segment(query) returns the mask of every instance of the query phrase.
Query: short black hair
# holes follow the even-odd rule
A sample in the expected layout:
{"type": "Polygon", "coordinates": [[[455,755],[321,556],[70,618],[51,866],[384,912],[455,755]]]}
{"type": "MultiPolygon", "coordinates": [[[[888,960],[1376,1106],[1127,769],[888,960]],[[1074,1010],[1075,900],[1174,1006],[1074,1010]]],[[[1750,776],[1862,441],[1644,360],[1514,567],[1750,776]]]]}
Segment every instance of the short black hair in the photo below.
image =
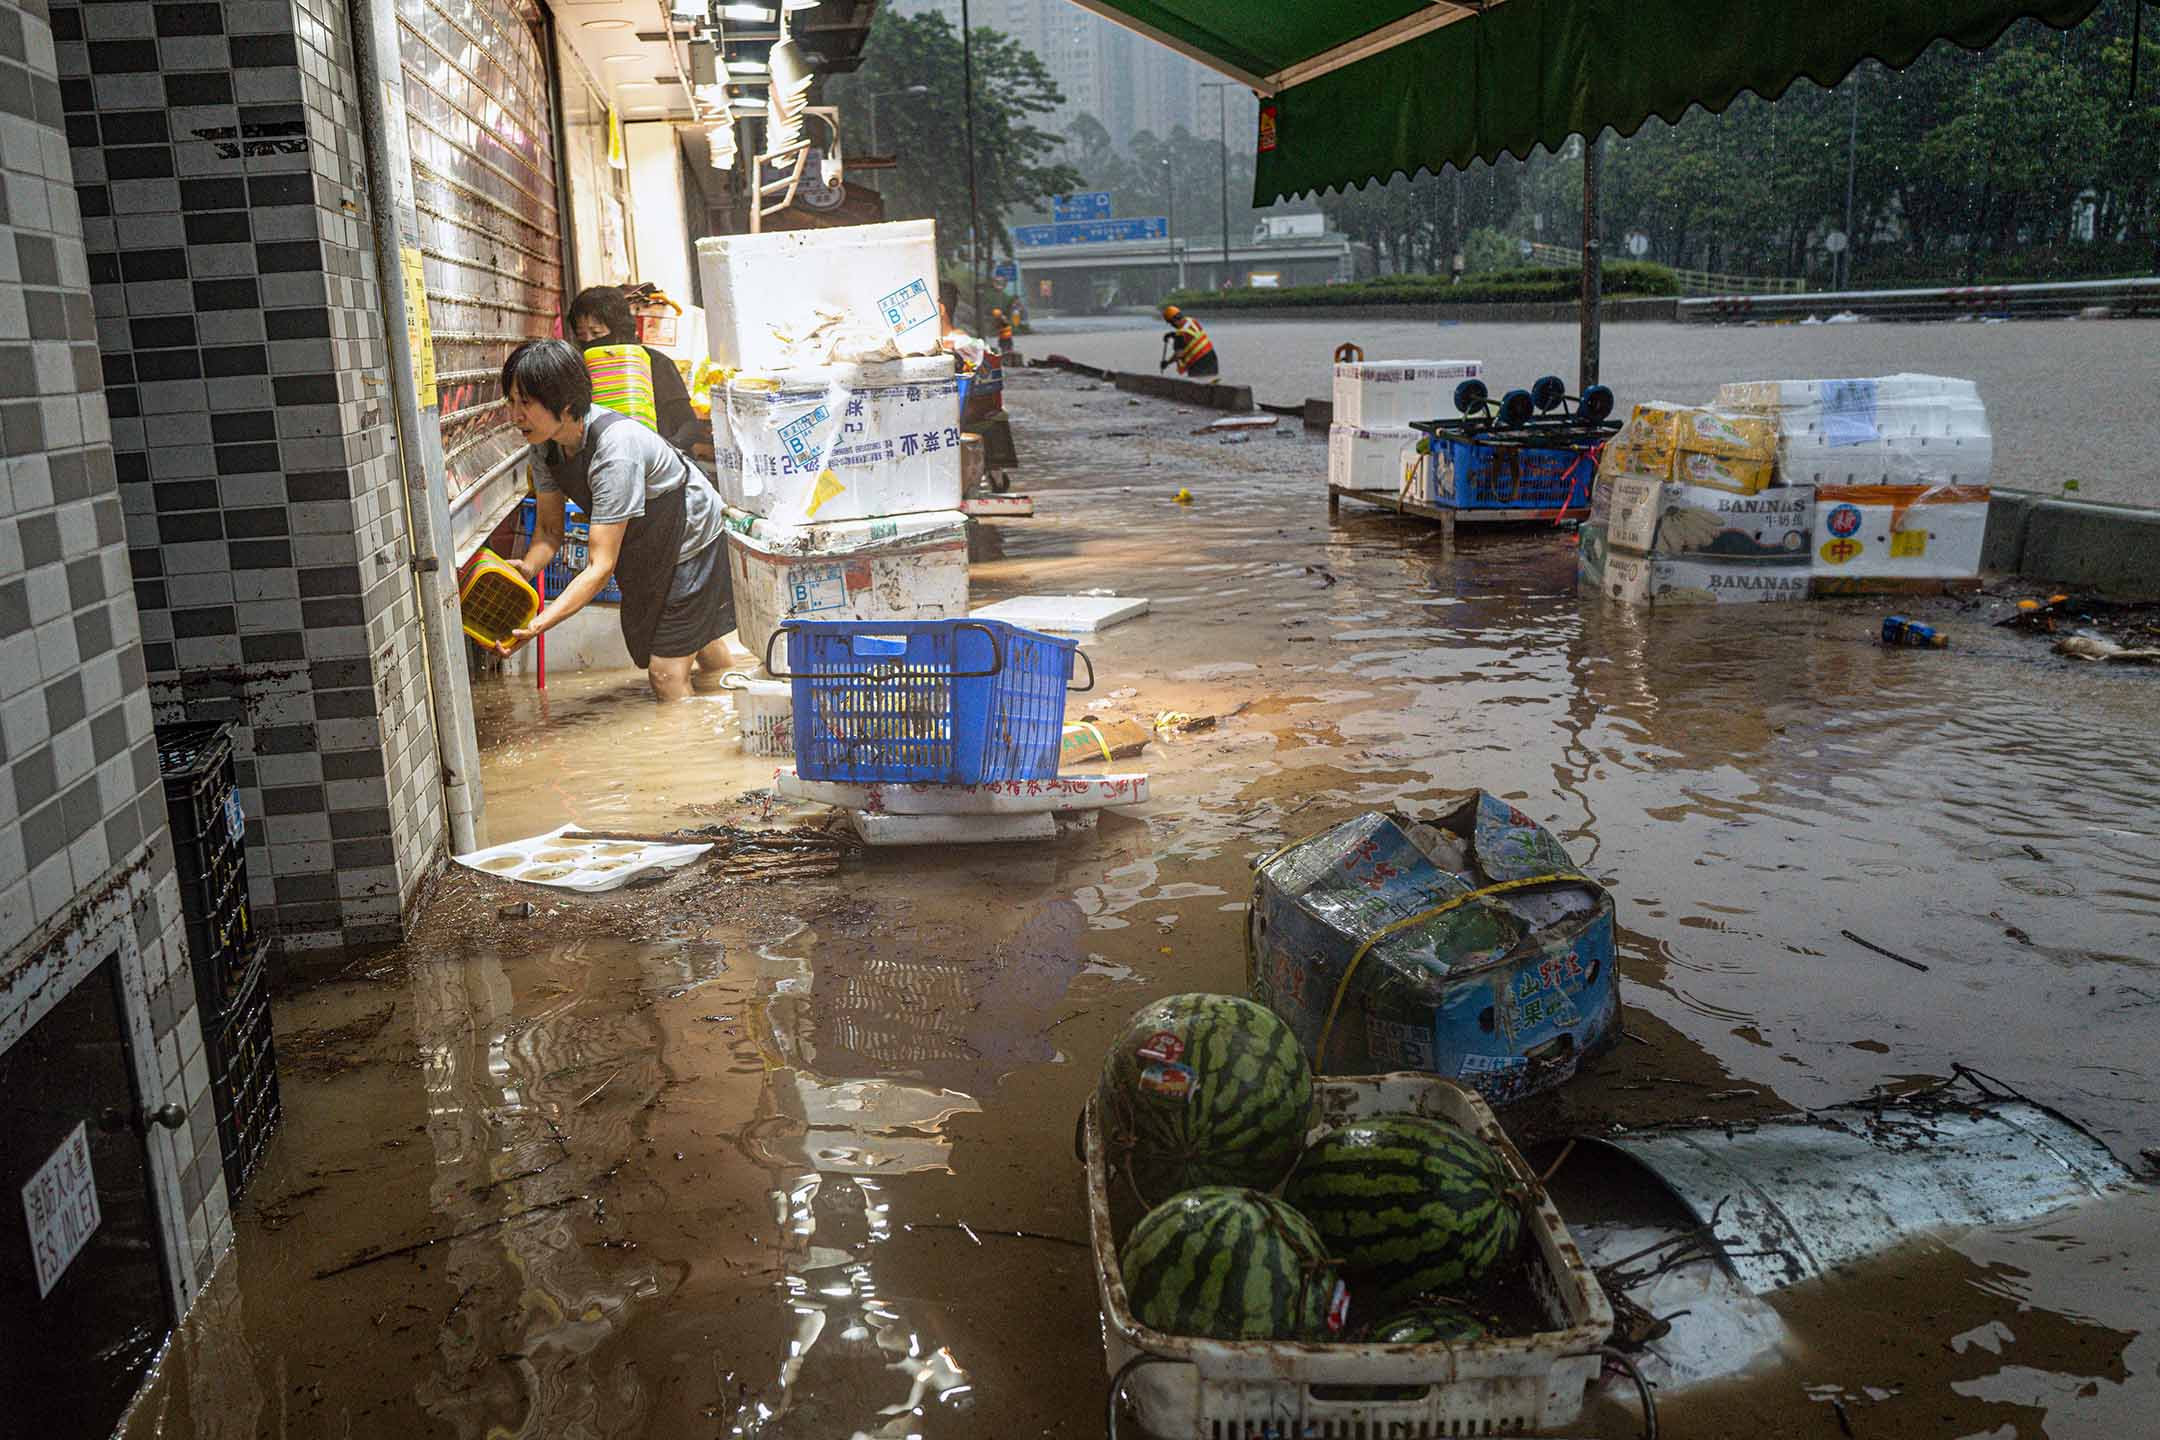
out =
{"type": "Polygon", "coordinates": [[[537,402],[553,413],[575,419],[584,417],[592,403],[591,380],[581,351],[562,339],[529,340],[512,351],[503,365],[501,381],[504,400],[512,399],[513,391],[526,399],[537,402]]]}
{"type": "Polygon", "coordinates": [[[636,324],[623,288],[616,286],[596,286],[585,289],[576,296],[568,311],[566,326],[573,334],[579,320],[589,317],[606,325],[608,340],[629,343],[636,341],[636,324]]]}

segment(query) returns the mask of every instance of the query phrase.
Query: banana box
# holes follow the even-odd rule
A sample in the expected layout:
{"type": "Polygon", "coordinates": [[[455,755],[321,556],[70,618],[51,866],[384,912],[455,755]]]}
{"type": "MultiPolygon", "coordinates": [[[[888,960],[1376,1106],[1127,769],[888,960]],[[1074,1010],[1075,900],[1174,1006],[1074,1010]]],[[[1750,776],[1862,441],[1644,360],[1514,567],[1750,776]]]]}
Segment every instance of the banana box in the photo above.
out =
{"type": "Polygon", "coordinates": [[[1608,542],[1617,549],[1638,554],[1805,565],[1809,559],[1814,524],[1815,494],[1813,487],[1787,487],[1750,494],[1636,477],[1617,477],[1604,483],[1608,542]]]}
{"type": "Polygon", "coordinates": [[[1723,456],[1743,460],[1775,461],[1779,434],[1778,421],[1772,416],[1722,411],[1706,407],[1689,407],[1679,411],[1674,422],[1673,443],[1677,451],[1723,456]]]}
{"type": "Polygon", "coordinates": [[[1772,485],[1776,471],[1775,460],[1739,457],[1716,453],[1681,449],[1674,453],[1671,474],[1673,480],[1694,487],[1709,487],[1744,495],[1752,495],[1767,490],[1772,485]]]}

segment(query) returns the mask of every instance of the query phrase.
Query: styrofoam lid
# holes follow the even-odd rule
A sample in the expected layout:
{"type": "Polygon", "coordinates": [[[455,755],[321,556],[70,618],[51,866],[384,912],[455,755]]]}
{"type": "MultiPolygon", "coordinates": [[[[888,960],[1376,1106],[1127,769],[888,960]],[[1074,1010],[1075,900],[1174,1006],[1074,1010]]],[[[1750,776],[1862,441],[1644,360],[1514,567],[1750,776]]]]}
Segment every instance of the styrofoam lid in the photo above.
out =
{"type": "Polygon", "coordinates": [[[1478,360],[1454,359],[1410,359],[1337,363],[1334,368],[1335,377],[1347,380],[1378,380],[1382,381],[1439,380],[1474,378],[1482,375],[1482,362],[1478,360]]]}
{"type": "Polygon", "coordinates": [[[870,519],[827,522],[801,526],[789,525],[758,517],[730,506],[723,509],[726,529],[732,539],[764,553],[797,556],[829,556],[965,539],[968,517],[960,511],[929,511],[870,519]]]}
{"type": "Polygon", "coordinates": [[[863,364],[841,363],[799,367],[767,372],[740,372],[727,381],[730,393],[750,395],[772,393],[775,386],[786,391],[842,389],[852,391],[934,383],[956,379],[953,357],[942,353],[863,364]]]}

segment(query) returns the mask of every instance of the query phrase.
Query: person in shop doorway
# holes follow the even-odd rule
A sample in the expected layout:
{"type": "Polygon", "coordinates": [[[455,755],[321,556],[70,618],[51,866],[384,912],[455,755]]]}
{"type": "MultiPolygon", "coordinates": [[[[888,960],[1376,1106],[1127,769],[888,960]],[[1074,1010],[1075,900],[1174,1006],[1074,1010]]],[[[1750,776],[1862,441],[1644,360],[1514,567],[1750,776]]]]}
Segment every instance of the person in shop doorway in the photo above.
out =
{"type": "Polygon", "coordinates": [[[570,306],[567,321],[572,338],[587,351],[603,347],[636,346],[644,351],[650,362],[658,433],[677,446],[706,461],[713,458],[712,434],[694,412],[685,382],[671,357],[638,339],[637,322],[622,287],[596,286],[580,291],[570,306]]]}
{"type": "Polygon", "coordinates": [[[1162,318],[1171,327],[1164,337],[1164,355],[1157,368],[1163,369],[1174,363],[1180,375],[1190,378],[1213,380],[1219,378],[1219,363],[1211,340],[1197,319],[1183,313],[1176,305],[1166,304],[1161,309],[1162,318]]]}
{"type": "Polygon", "coordinates": [[[736,628],[719,495],[676,448],[636,419],[593,405],[590,378],[580,351],[563,340],[528,341],[512,352],[501,370],[502,391],[514,423],[533,451],[537,512],[533,543],[515,563],[528,578],[538,577],[563,543],[566,496],[589,517],[588,565],[500,649],[506,655],[568,619],[594,600],[612,577],[619,584],[622,637],[635,663],[647,669],[654,696],[665,703],[689,695],[693,669],[717,674],[728,666],[724,636],[736,628]]]}

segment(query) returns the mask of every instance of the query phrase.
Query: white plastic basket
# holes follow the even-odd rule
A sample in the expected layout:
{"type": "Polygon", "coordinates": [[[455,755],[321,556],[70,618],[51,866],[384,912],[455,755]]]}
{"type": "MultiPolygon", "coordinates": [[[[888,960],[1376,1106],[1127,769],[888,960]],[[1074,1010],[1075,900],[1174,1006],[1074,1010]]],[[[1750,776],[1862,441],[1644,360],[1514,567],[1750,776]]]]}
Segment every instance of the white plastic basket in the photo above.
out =
{"type": "Polygon", "coordinates": [[[746,754],[771,757],[791,756],[793,752],[792,710],[792,688],[788,682],[731,670],[722,676],[722,683],[731,693],[741,746],[746,754]]]}
{"type": "Polygon", "coordinates": [[[1482,1100],[1445,1079],[1400,1071],[1372,1077],[1318,1077],[1315,1089],[1323,1127],[1379,1113],[1409,1112],[1447,1119],[1487,1140],[1534,1197],[1524,1213],[1540,1262],[1532,1271],[1533,1289],[1551,1328],[1538,1334],[1418,1345],[1231,1342],[1166,1335],[1141,1325],[1129,1310],[1112,1230],[1104,1141],[1092,1100],[1085,1113],[1084,1142],[1091,1232],[1109,1372],[1114,1377],[1138,1355],[1176,1363],[1139,1365],[1126,1379],[1125,1391],[1144,1429],[1162,1440],[1353,1440],[1381,1436],[1396,1440],[1531,1432],[1574,1421],[1601,1369],[1600,1349],[1613,1331],[1611,1307],[1553,1206],[1482,1100]],[[1315,1387],[1426,1387],[1408,1399],[1346,1399],[1315,1393],[1315,1387]]]}

